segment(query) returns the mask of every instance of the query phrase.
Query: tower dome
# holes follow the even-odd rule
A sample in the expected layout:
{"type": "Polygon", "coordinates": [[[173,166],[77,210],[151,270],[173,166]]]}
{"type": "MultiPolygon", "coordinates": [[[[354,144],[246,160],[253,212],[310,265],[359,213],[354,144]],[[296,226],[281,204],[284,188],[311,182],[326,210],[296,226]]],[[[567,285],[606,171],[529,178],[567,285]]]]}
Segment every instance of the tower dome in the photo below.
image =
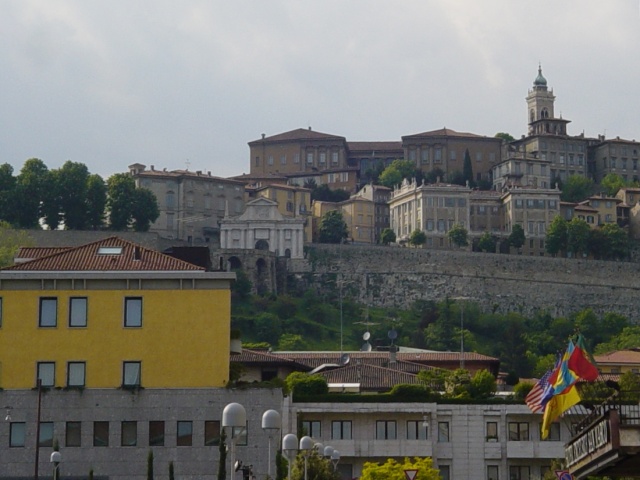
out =
{"type": "Polygon", "coordinates": [[[534,82],[534,86],[547,86],[547,81],[543,75],[542,74],[541,66],[540,64],[538,70],[538,74],[534,82]]]}

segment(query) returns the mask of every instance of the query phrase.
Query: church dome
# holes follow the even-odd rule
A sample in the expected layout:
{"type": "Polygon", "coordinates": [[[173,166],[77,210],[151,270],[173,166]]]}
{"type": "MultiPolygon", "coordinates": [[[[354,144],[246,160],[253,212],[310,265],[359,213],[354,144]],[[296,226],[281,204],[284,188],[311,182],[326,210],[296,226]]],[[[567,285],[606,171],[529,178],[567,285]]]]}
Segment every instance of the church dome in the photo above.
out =
{"type": "Polygon", "coordinates": [[[534,81],[534,86],[547,86],[547,81],[543,75],[542,74],[541,66],[539,66],[537,78],[534,81]]]}

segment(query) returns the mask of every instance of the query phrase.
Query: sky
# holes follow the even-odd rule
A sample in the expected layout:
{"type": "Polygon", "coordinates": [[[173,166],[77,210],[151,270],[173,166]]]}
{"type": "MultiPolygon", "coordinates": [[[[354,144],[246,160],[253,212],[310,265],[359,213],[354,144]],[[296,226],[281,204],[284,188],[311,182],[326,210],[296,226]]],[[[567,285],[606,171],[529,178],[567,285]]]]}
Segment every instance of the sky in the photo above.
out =
{"type": "Polygon", "coordinates": [[[0,0],[0,163],[11,163],[17,176],[25,160],[39,157],[52,170],[68,160],[81,163],[106,178],[136,162],[160,168],[210,171],[212,175],[226,177],[249,172],[249,141],[303,127],[345,137],[349,141],[400,141],[402,136],[443,128],[489,136],[505,131],[517,138],[527,132],[526,96],[541,63],[544,75],[556,95],[555,114],[569,120],[569,134],[640,139],[640,0],[540,0],[533,2],[506,0],[294,0],[152,0],[0,0]]]}

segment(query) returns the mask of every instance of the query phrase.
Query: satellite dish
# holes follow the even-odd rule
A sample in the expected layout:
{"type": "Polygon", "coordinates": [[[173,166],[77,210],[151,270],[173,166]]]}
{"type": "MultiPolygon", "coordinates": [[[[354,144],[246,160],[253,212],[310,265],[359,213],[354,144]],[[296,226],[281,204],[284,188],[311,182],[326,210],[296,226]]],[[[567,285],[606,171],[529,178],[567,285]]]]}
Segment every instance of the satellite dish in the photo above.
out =
{"type": "Polygon", "coordinates": [[[372,348],[371,344],[369,342],[365,342],[362,346],[361,349],[362,352],[371,352],[372,348]]]}
{"type": "Polygon", "coordinates": [[[396,330],[395,329],[391,329],[388,333],[388,338],[392,340],[392,341],[396,339],[398,336],[398,334],[396,330]]]}
{"type": "Polygon", "coordinates": [[[342,366],[346,366],[350,361],[350,357],[348,353],[344,353],[340,358],[340,365],[342,366]]]}
{"type": "Polygon", "coordinates": [[[367,341],[369,340],[371,336],[370,331],[369,333],[368,331],[364,333],[362,339],[363,337],[363,340],[367,341]]]}

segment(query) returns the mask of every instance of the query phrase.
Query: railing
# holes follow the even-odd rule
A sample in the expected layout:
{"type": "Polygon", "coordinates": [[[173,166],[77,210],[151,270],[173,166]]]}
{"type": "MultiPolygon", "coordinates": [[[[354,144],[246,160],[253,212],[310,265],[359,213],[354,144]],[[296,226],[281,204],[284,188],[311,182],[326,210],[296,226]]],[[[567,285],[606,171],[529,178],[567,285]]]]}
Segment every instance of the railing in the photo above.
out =
{"type": "Polygon", "coordinates": [[[616,391],[599,405],[589,405],[583,402],[581,406],[590,411],[580,422],[575,425],[573,434],[576,435],[587,429],[598,419],[602,417],[608,412],[615,409],[619,414],[620,422],[620,426],[640,426],[640,391],[616,391]]]}

